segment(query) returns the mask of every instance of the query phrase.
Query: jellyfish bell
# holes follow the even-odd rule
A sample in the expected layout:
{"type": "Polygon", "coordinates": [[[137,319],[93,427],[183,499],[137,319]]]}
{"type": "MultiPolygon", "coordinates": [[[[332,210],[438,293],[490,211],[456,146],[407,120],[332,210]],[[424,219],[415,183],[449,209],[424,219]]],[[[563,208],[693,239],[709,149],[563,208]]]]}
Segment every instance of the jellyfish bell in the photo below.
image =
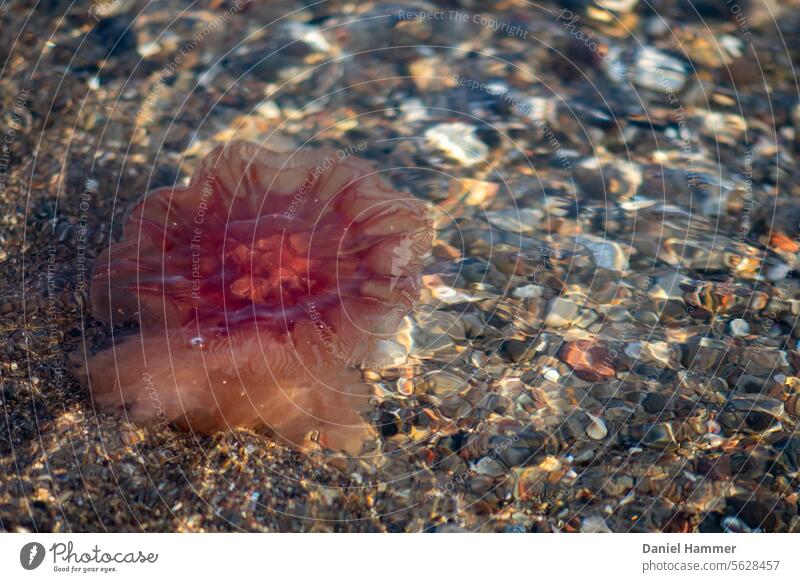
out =
{"type": "Polygon", "coordinates": [[[125,219],[123,239],[107,248],[96,260],[91,289],[93,315],[114,329],[135,324],[135,329],[113,334],[94,353],[79,353],[77,375],[101,406],[122,410],[134,421],[146,423],[167,422],[201,432],[266,424],[280,437],[298,445],[310,431],[318,432],[321,443],[353,453],[374,433],[363,415],[372,391],[361,381],[357,366],[383,358],[397,328],[418,299],[423,259],[431,248],[432,226],[425,205],[410,194],[393,189],[370,162],[328,149],[305,149],[291,153],[276,153],[248,142],[233,142],[217,148],[207,156],[187,186],[154,190],[137,203],[125,219]]]}

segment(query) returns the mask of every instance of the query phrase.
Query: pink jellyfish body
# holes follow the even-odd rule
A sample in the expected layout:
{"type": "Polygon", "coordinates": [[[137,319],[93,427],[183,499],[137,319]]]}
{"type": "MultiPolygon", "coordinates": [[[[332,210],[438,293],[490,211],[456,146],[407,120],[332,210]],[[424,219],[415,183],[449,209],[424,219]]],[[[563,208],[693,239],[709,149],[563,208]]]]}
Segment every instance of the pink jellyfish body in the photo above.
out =
{"type": "Polygon", "coordinates": [[[370,163],[334,150],[302,150],[292,153],[276,153],[247,142],[233,142],[212,150],[187,186],[152,191],[133,208],[125,222],[123,240],[112,245],[97,258],[91,289],[94,316],[113,327],[128,324],[96,352],[81,355],[77,374],[101,406],[123,410],[130,420],[148,423],[167,422],[201,432],[266,424],[280,437],[299,445],[310,430],[318,430],[321,443],[354,453],[373,432],[362,415],[371,391],[361,380],[358,365],[380,363],[391,337],[418,297],[423,258],[431,250],[432,226],[423,202],[390,187],[370,163]]]}

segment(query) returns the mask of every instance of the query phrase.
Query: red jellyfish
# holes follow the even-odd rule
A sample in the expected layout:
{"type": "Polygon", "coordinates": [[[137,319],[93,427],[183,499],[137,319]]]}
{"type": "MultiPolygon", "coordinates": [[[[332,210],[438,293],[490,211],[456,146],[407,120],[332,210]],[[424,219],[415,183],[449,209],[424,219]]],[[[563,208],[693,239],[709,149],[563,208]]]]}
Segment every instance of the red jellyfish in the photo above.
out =
{"type": "Polygon", "coordinates": [[[321,444],[356,454],[373,432],[364,414],[371,391],[362,381],[357,366],[380,364],[395,330],[418,298],[423,260],[431,248],[432,225],[424,204],[410,194],[392,189],[371,164],[339,150],[309,149],[279,154],[244,141],[217,147],[205,159],[188,186],[151,191],[132,210],[125,221],[123,240],[113,244],[97,258],[91,288],[93,315],[116,330],[100,349],[76,357],[77,375],[99,405],[123,411],[130,420],[146,423],[170,423],[199,432],[266,425],[278,436],[299,446],[310,431],[317,431],[321,444]]]}

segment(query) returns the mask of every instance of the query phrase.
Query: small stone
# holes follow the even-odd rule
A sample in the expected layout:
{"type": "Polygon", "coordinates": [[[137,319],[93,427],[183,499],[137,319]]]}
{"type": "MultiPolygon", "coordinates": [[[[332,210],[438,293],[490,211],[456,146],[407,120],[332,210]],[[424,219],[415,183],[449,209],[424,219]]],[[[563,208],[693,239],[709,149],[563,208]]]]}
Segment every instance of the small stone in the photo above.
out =
{"type": "Polygon", "coordinates": [[[800,396],[796,395],[791,395],[784,403],[784,408],[787,414],[792,415],[790,416],[800,417],[800,396]]]}
{"type": "Polygon", "coordinates": [[[645,347],[645,351],[655,360],[664,366],[668,366],[670,362],[671,352],[671,348],[667,342],[648,342],[645,347]]]}
{"type": "Polygon", "coordinates": [[[397,389],[400,394],[404,396],[410,396],[414,394],[415,389],[415,385],[412,379],[408,378],[401,378],[397,380],[397,389]]]}
{"type": "Polygon", "coordinates": [[[558,382],[560,378],[560,374],[557,369],[547,366],[545,366],[542,370],[544,378],[549,381],[554,383],[558,382]]]}
{"type": "Polygon", "coordinates": [[[261,105],[256,108],[256,112],[262,117],[266,119],[278,119],[283,115],[279,107],[275,102],[271,100],[266,100],[261,105]]]}
{"type": "Polygon", "coordinates": [[[642,403],[643,408],[650,414],[660,414],[672,406],[672,400],[667,396],[656,393],[649,393],[647,395],[642,403]]]}
{"type": "Polygon", "coordinates": [[[638,50],[635,64],[633,68],[633,82],[640,86],[655,91],[677,93],[685,86],[687,72],[686,67],[682,61],[652,47],[645,46],[638,50]]]}
{"type": "Polygon", "coordinates": [[[467,381],[459,376],[443,371],[437,371],[429,376],[425,381],[426,391],[434,396],[443,397],[463,389],[467,386],[467,381]]]}
{"type": "MultiPolygon", "coordinates": [[[[643,180],[641,167],[637,164],[620,161],[602,161],[596,157],[589,157],[576,164],[575,175],[576,182],[585,196],[598,200],[606,200],[610,198],[617,200],[627,200],[635,196],[643,180]]],[[[578,241],[584,244],[591,239],[596,243],[593,253],[597,254],[598,249],[602,249],[601,254],[612,253],[604,260],[612,263],[625,260],[621,248],[617,245],[607,246],[608,241],[593,235],[582,235],[578,241]]]]}
{"type": "Polygon", "coordinates": [[[669,423],[659,423],[644,427],[644,433],[641,439],[641,443],[646,446],[654,448],[669,449],[674,449],[678,447],[672,427],[669,423]]]}
{"type": "Polygon", "coordinates": [[[435,57],[429,57],[425,58],[420,58],[408,64],[409,71],[411,74],[413,82],[421,92],[437,91],[441,91],[453,86],[455,82],[444,66],[441,60],[435,57]]]}
{"type": "Polygon", "coordinates": [[[601,7],[614,12],[625,13],[633,11],[640,0],[596,0],[596,3],[601,7]]]}
{"type": "Polygon", "coordinates": [[[451,260],[460,260],[462,257],[462,252],[455,247],[441,241],[435,242],[432,252],[433,256],[451,260]]]}
{"type": "Polygon", "coordinates": [[[490,457],[484,457],[475,464],[475,471],[481,475],[486,475],[494,477],[500,476],[504,474],[506,470],[500,462],[490,457]]]}
{"type": "Polygon", "coordinates": [[[474,179],[465,178],[460,180],[454,180],[450,190],[451,196],[455,195],[455,198],[461,203],[471,206],[477,206],[482,207],[492,202],[498,192],[500,187],[499,183],[488,182],[474,179]]]}
{"type": "Polygon", "coordinates": [[[529,500],[541,494],[547,483],[547,472],[538,467],[530,467],[519,472],[517,481],[515,487],[515,494],[518,499],[523,500],[529,500]]]}
{"type": "Polygon", "coordinates": [[[747,394],[749,395],[733,396],[729,402],[729,406],[735,410],[749,412],[760,412],[776,418],[781,416],[782,403],[780,400],[759,394],[747,394]]]}
{"type": "Polygon", "coordinates": [[[594,440],[602,440],[607,436],[608,430],[604,421],[600,418],[586,412],[591,421],[590,425],[587,427],[586,432],[588,436],[594,440]]]}
{"type": "Polygon", "coordinates": [[[524,341],[511,339],[504,342],[503,348],[509,359],[513,362],[517,363],[526,361],[532,358],[536,352],[531,341],[524,341]]]}
{"type": "Polygon", "coordinates": [[[556,457],[552,455],[547,455],[538,465],[541,470],[548,472],[552,472],[557,471],[561,469],[562,465],[561,461],[556,457]]]}
{"type": "Polygon", "coordinates": [[[515,467],[525,465],[531,462],[536,453],[536,450],[531,450],[525,447],[517,447],[511,446],[500,451],[499,456],[503,463],[510,467],[515,467]]]}
{"type": "Polygon", "coordinates": [[[576,318],[580,310],[580,306],[572,301],[561,297],[557,297],[552,300],[548,308],[548,312],[544,322],[547,327],[555,328],[568,327],[576,318]]]}
{"type": "Polygon", "coordinates": [[[723,518],[720,524],[725,533],[749,533],[760,532],[761,528],[752,528],[745,523],[741,518],[734,516],[729,516],[724,518],[723,518]]]}
{"type": "Polygon", "coordinates": [[[654,282],[647,289],[648,295],[655,299],[664,299],[683,300],[683,294],[681,286],[687,279],[684,275],[680,274],[676,269],[663,275],[656,277],[654,282]]]}
{"type": "Polygon", "coordinates": [[[780,462],[791,472],[795,472],[800,471],[800,438],[795,437],[791,437],[780,447],[781,453],[780,462]]]}
{"type": "Polygon", "coordinates": [[[770,267],[767,271],[767,279],[773,282],[777,282],[785,280],[788,276],[791,271],[790,267],[785,263],[781,262],[777,264],[770,267]]]}
{"type": "Polygon", "coordinates": [[[442,413],[449,418],[453,419],[466,417],[472,408],[469,402],[457,395],[453,394],[444,398],[440,406],[442,413]]]}
{"type": "Polygon", "coordinates": [[[743,319],[734,319],[729,322],[728,326],[729,332],[732,336],[737,337],[744,337],[750,333],[750,327],[747,321],[743,319]]]}
{"type": "Polygon", "coordinates": [[[451,305],[470,301],[472,297],[461,291],[455,289],[447,285],[441,284],[439,285],[432,285],[428,287],[433,297],[445,304],[451,305]]]}
{"type": "Polygon", "coordinates": [[[559,349],[558,357],[573,369],[576,376],[590,382],[597,382],[613,378],[616,374],[610,354],[605,348],[599,346],[590,340],[580,340],[573,342],[567,342],[559,349]]]}
{"type": "Polygon", "coordinates": [[[597,515],[589,516],[583,519],[581,523],[581,532],[586,533],[611,533],[611,530],[603,518],[597,515]]]}
{"type": "Polygon", "coordinates": [[[454,123],[442,123],[428,129],[425,133],[426,139],[435,147],[443,151],[463,165],[468,166],[485,161],[489,151],[489,147],[475,135],[476,127],[460,122],[454,123]]]}
{"type": "Polygon", "coordinates": [[[543,295],[544,289],[543,287],[535,284],[529,284],[516,288],[512,293],[512,297],[519,299],[528,299],[541,297],[543,295]]]}
{"type": "Polygon", "coordinates": [[[628,266],[628,258],[622,248],[618,243],[603,240],[599,241],[581,241],[591,250],[594,255],[597,266],[602,268],[619,271],[627,270],[628,266]]]}
{"type": "Polygon", "coordinates": [[[521,208],[512,208],[501,210],[488,212],[486,216],[490,223],[495,227],[507,232],[515,234],[530,234],[534,233],[544,217],[543,211],[539,209],[521,208]]]}
{"type": "Polygon", "coordinates": [[[486,495],[494,484],[494,479],[488,475],[476,475],[470,479],[469,485],[470,491],[478,495],[486,495]]]}

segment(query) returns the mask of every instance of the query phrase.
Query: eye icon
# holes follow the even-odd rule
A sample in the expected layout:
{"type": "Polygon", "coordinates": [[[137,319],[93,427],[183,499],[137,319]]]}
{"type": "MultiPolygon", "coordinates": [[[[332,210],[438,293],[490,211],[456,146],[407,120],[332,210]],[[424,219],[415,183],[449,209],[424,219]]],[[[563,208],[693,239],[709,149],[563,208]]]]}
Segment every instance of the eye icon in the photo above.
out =
{"type": "Polygon", "coordinates": [[[44,559],[45,555],[45,549],[43,545],[37,542],[30,542],[23,546],[20,552],[20,562],[23,568],[27,570],[33,570],[40,566],[44,559]]]}

